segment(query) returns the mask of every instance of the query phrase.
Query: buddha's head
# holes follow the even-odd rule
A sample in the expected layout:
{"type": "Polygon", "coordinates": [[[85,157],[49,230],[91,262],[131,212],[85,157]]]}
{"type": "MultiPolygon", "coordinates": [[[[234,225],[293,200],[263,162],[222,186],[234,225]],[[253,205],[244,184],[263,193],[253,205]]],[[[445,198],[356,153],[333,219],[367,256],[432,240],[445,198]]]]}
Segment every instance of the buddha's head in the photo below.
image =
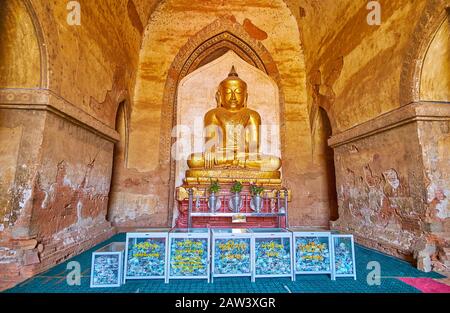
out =
{"type": "Polygon", "coordinates": [[[240,109],[246,106],[247,96],[247,84],[243,80],[239,78],[233,65],[227,78],[222,81],[219,85],[218,90],[216,94],[216,99],[219,107],[221,106],[228,110],[235,111],[240,109]]]}

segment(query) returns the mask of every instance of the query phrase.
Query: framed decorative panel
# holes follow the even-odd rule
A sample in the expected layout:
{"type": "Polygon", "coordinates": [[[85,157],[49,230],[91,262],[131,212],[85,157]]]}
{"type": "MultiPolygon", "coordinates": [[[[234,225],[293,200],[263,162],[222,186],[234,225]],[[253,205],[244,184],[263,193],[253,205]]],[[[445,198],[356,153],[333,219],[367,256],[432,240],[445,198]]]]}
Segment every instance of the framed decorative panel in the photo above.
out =
{"type": "Polygon", "coordinates": [[[299,232],[293,231],[294,253],[294,268],[295,274],[330,274],[332,279],[334,279],[332,261],[333,253],[332,255],[331,232],[299,232]]]}
{"type": "Polygon", "coordinates": [[[356,281],[356,266],[355,261],[354,242],[353,235],[332,235],[333,256],[333,260],[334,272],[335,277],[353,277],[356,281]]]}
{"type": "Polygon", "coordinates": [[[212,278],[216,277],[239,276],[252,276],[251,240],[252,236],[251,232],[246,229],[230,229],[212,229],[212,278]]]}
{"type": "Polygon", "coordinates": [[[167,279],[166,267],[168,252],[168,235],[169,229],[155,229],[153,230],[147,230],[136,232],[126,234],[126,246],[125,269],[124,282],[128,279],[167,279]]]}
{"type": "Polygon", "coordinates": [[[123,256],[125,247],[125,243],[114,242],[92,253],[90,288],[99,287],[120,287],[122,282],[123,256]]]}
{"type": "Polygon", "coordinates": [[[169,257],[167,265],[168,267],[168,280],[173,279],[205,279],[210,280],[210,236],[209,229],[205,228],[191,228],[189,229],[173,229],[169,234],[169,257]]]}
{"type": "Polygon", "coordinates": [[[253,275],[252,280],[259,277],[290,277],[294,281],[294,275],[292,257],[293,251],[292,238],[292,234],[285,229],[279,228],[257,228],[250,231],[253,233],[252,244],[253,275]]]}

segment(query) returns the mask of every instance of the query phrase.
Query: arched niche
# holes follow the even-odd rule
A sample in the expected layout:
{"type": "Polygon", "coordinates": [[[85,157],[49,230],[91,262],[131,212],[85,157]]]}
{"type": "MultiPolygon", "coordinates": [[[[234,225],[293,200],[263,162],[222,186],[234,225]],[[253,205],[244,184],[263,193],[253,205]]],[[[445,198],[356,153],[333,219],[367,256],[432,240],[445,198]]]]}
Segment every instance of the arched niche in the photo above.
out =
{"type": "MultiPolygon", "coordinates": [[[[169,160],[169,197],[168,202],[169,210],[169,221],[174,219],[177,211],[174,207],[174,198],[176,183],[180,183],[176,173],[183,171],[177,168],[177,163],[173,157],[172,150],[177,138],[171,136],[173,132],[173,128],[177,123],[179,83],[190,73],[196,70],[198,66],[204,65],[208,61],[212,62],[216,59],[225,51],[232,51],[247,63],[263,72],[273,80],[278,88],[278,98],[281,152],[283,154],[285,121],[284,106],[284,94],[281,87],[280,76],[276,64],[268,50],[258,41],[251,37],[240,24],[233,20],[233,16],[226,16],[216,20],[202,29],[187,42],[178,52],[168,72],[164,90],[163,106],[161,112],[161,119],[167,122],[161,124],[160,139],[159,160],[169,160]]],[[[219,81],[226,77],[221,75],[219,81]]]]}
{"type": "Polygon", "coordinates": [[[119,141],[116,142],[114,146],[113,159],[113,163],[108,203],[107,220],[111,222],[115,225],[117,216],[125,216],[124,209],[126,209],[121,201],[120,194],[120,185],[127,167],[129,133],[129,101],[127,96],[118,104],[116,112],[115,129],[119,135],[119,141]]]}
{"type": "MultiPolygon", "coordinates": [[[[192,72],[222,56],[228,51],[233,51],[243,60],[262,71],[275,81],[279,90],[281,153],[283,157],[283,179],[287,187],[302,189],[293,200],[293,207],[300,208],[300,204],[305,203],[308,193],[303,186],[308,185],[301,174],[309,167],[311,156],[310,127],[304,121],[308,116],[305,85],[306,81],[304,57],[297,22],[283,1],[266,0],[248,6],[244,12],[238,4],[226,2],[220,11],[199,10],[203,5],[199,3],[194,6],[188,4],[170,0],[159,5],[146,27],[139,59],[130,120],[130,139],[128,165],[131,179],[136,182],[138,177],[143,184],[125,188],[129,192],[152,195],[155,200],[151,220],[153,224],[167,218],[168,223],[172,221],[175,181],[175,163],[171,156],[172,144],[176,141],[171,136],[173,127],[177,122],[177,94],[180,81],[192,72]],[[256,38],[254,32],[245,21],[267,33],[267,38],[263,40],[256,38]],[[184,23],[185,15],[197,14],[196,23],[184,23]],[[180,23],[167,23],[167,20],[176,20],[180,23]],[[267,7],[261,11],[262,4],[267,7]],[[226,11],[230,15],[221,15],[226,11]]],[[[290,217],[301,214],[301,210],[297,209],[290,217]]],[[[137,208],[138,215],[145,210],[137,208]]]]}
{"type": "MultiPolygon", "coordinates": [[[[274,80],[279,89],[280,119],[281,128],[284,129],[284,95],[281,87],[280,76],[276,65],[272,57],[265,47],[258,41],[250,37],[241,25],[233,20],[233,16],[226,16],[216,20],[212,23],[201,30],[194,36],[180,49],[169,70],[165,86],[163,103],[161,115],[163,120],[172,121],[172,123],[165,123],[161,124],[161,138],[170,138],[172,128],[176,125],[177,99],[178,85],[184,77],[199,67],[216,58],[226,51],[232,51],[243,60],[264,72],[274,80]]],[[[170,141],[161,141],[159,150],[160,156],[160,160],[167,160],[170,158],[171,150],[174,140],[170,141]]],[[[282,148],[283,146],[283,130],[281,136],[282,148]]],[[[171,180],[175,177],[172,175],[171,180]]]]}
{"type": "Polygon", "coordinates": [[[441,24],[438,30],[432,40],[425,56],[420,78],[420,101],[437,101],[450,102],[450,21],[447,17],[441,24]]]}
{"type": "Polygon", "coordinates": [[[321,225],[326,225],[330,221],[334,221],[338,219],[338,206],[336,186],[334,155],[334,150],[328,144],[328,140],[332,135],[332,128],[330,120],[325,109],[319,106],[316,114],[314,123],[315,127],[312,134],[313,140],[313,163],[317,170],[316,181],[318,186],[318,189],[322,191],[317,195],[318,199],[315,212],[317,221],[320,221],[321,225]]]}
{"type": "Polygon", "coordinates": [[[234,66],[240,78],[246,82],[248,87],[248,99],[247,106],[260,114],[262,118],[262,126],[261,153],[281,156],[280,145],[280,115],[279,92],[276,82],[265,73],[259,69],[245,61],[231,50],[218,58],[192,72],[181,80],[178,86],[177,102],[176,125],[181,126],[177,143],[191,143],[191,150],[176,149],[174,158],[176,162],[175,186],[181,185],[187,168],[186,159],[191,152],[202,152],[203,134],[203,118],[207,111],[217,107],[215,96],[219,83],[226,78],[232,66],[234,66]]]}
{"type": "Polygon", "coordinates": [[[45,67],[41,64],[44,59],[44,54],[40,29],[38,22],[31,5],[28,0],[23,1],[17,0],[9,0],[0,6],[0,33],[2,43],[0,46],[0,88],[32,88],[45,87],[46,83],[45,67]]]}
{"type": "Polygon", "coordinates": [[[442,24],[448,20],[448,9],[444,5],[444,1],[440,0],[428,2],[420,18],[417,22],[415,29],[412,34],[407,47],[405,48],[406,53],[404,59],[400,80],[399,97],[401,105],[406,105],[411,103],[420,101],[420,93],[421,77],[423,70],[425,58],[431,44],[442,24]]]}

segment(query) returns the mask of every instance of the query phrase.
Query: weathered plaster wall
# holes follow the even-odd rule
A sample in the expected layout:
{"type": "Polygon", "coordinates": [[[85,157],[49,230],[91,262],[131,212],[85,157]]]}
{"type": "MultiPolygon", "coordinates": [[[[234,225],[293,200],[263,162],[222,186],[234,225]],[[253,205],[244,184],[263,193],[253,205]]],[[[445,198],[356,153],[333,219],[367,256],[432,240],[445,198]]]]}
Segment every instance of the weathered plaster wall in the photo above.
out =
{"type": "Polygon", "coordinates": [[[23,239],[29,239],[29,220],[31,215],[30,202],[32,194],[34,176],[38,167],[38,160],[40,156],[39,147],[42,142],[45,117],[45,112],[38,112],[32,113],[19,110],[1,110],[0,112],[0,121],[2,138],[2,156],[0,165],[1,171],[0,175],[1,197],[0,220],[0,289],[11,285],[20,280],[20,269],[25,253],[19,242],[23,239]]]}
{"type": "Polygon", "coordinates": [[[424,223],[421,219],[425,216],[425,211],[423,195],[424,180],[421,164],[421,151],[417,136],[417,126],[411,123],[387,132],[383,132],[335,148],[335,159],[337,187],[339,207],[339,220],[333,224],[337,229],[355,234],[360,241],[373,241],[369,243],[379,249],[385,249],[388,253],[404,254],[412,259],[412,255],[421,239],[424,223]]]}
{"type": "Polygon", "coordinates": [[[423,270],[442,269],[448,265],[448,250],[450,237],[449,216],[449,182],[447,173],[450,163],[448,151],[449,147],[449,124],[450,109],[446,104],[418,103],[403,107],[331,138],[329,142],[335,149],[335,158],[339,211],[339,219],[333,223],[333,228],[356,234],[358,242],[409,260],[416,260],[419,268],[423,270]]]}
{"type": "Polygon", "coordinates": [[[30,227],[30,233],[37,234],[39,239],[66,237],[65,244],[70,244],[92,235],[85,227],[93,226],[97,223],[105,222],[110,184],[112,165],[112,156],[114,143],[98,137],[87,130],[62,119],[54,114],[47,113],[43,141],[41,147],[42,158],[34,187],[33,209],[30,227]],[[80,238],[72,237],[71,230],[77,231],[80,238]],[[50,223],[42,223],[43,219],[50,223]]]}
{"type": "Polygon", "coordinates": [[[10,110],[2,109],[0,112],[2,141],[2,145],[1,172],[1,200],[2,206],[0,212],[0,238],[6,238],[7,234],[15,237],[28,236],[29,232],[27,220],[30,216],[30,213],[26,206],[30,198],[32,192],[34,175],[37,170],[40,156],[40,145],[42,144],[45,119],[45,112],[36,112],[32,113],[20,110],[10,110]]]}
{"type": "MultiPolygon", "coordinates": [[[[418,133],[422,151],[424,168],[426,197],[425,201],[426,211],[426,216],[425,220],[428,225],[425,229],[430,232],[426,248],[419,256],[419,260],[424,268],[429,270],[433,264],[434,269],[441,269],[450,268],[450,173],[450,121],[423,122],[418,122],[418,133]]],[[[444,105],[436,105],[438,108],[444,105]]]]}
{"type": "Polygon", "coordinates": [[[434,102],[433,106],[436,116],[447,116],[447,119],[431,122],[418,122],[418,137],[422,147],[422,155],[425,179],[426,206],[427,210],[426,219],[429,226],[430,237],[424,249],[418,256],[422,267],[428,270],[432,268],[441,270],[450,269],[450,178],[448,174],[450,170],[450,127],[448,105],[450,98],[450,70],[449,13],[447,8],[446,14],[442,14],[443,18],[441,24],[435,32],[423,61],[423,66],[420,73],[420,99],[427,101],[434,102]]]}
{"type": "Polygon", "coordinates": [[[2,207],[0,213],[0,288],[11,285],[45,269],[66,258],[87,248],[111,235],[112,229],[106,220],[112,163],[113,142],[106,140],[86,129],[53,113],[43,111],[2,109],[0,113],[2,138],[9,144],[2,146],[1,177],[2,207]]]}
{"type": "Polygon", "coordinates": [[[40,83],[40,59],[38,43],[33,24],[31,19],[22,0],[9,0],[7,1],[2,1],[0,5],[0,39],[2,43],[0,47],[0,88],[9,87],[13,88],[16,87],[30,88],[39,87],[40,83]]]}

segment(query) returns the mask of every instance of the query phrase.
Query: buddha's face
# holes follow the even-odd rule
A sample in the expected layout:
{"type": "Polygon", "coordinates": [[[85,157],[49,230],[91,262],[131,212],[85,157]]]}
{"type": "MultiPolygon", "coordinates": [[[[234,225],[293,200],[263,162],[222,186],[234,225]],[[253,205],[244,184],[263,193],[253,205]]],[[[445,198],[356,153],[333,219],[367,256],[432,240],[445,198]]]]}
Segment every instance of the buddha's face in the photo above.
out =
{"type": "Polygon", "coordinates": [[[232,110],[238,110],[244,107],[247,95],[247,86],[243,81],[239,80],[225,80],[220,84],[219,89],[219,95],[221,104],[225,109],[232,110]]]}

